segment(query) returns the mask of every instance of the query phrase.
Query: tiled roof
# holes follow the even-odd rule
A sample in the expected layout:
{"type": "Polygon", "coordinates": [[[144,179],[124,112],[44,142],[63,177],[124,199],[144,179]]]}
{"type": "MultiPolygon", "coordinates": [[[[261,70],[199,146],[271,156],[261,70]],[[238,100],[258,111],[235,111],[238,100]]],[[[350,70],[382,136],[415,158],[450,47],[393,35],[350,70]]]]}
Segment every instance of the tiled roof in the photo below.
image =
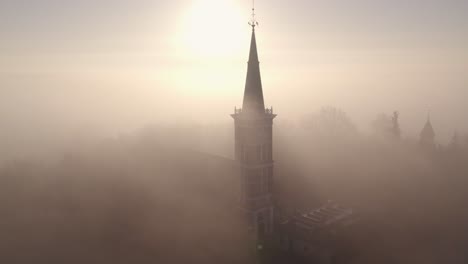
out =
{"type": "Polygon", "coordinates": [[[346,225],[350,223],[350,219],[354,218],[354,216],[352,208],[344,207],[338,204],[330,202],[318,208],[307,213],[303,213],[295,215],[289,222],[293,222],[296,227],[312,230],[317,229],[324,228],[324,227],[337,224],[338,225],[346,225]]]}

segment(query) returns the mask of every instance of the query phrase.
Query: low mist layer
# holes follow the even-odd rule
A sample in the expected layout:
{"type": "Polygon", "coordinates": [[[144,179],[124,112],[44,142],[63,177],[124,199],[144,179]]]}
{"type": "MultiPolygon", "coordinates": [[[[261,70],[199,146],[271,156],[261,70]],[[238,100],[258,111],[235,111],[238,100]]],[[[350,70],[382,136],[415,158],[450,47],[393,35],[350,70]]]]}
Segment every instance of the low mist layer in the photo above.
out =
{"type": "MultiPolygon", "coordinates": [[[[11,161],[4,164],[0,172],[2,222],[1,259],[6,262],[66,263],[145,263],[164,262],[208,263],[255,263],[255,254],[248,246],[248,237],[245,223],[238,217],[237,200],[239,180],[236,165],[227,157],[231,156],[233,136],[229,126],[188,126],[157,127],[113,138],[74,146],[57,161],[44,163],[21,161],[11,161]]],[[[300,127],[282,122],[275,127],[275,196],[284,216],[300,211],[306,211],[330,199],[353,207],[361,216],[363,223],[359,233],[351,237],[349,247],[355,248],[357,253],[349,260],[354,263],[440,263],[448,260],[452,263],[464,263],[466,257],[463,252],[468,242],[462,234],[467,230],[466,194],[468,145],[462,136],[454,138],[451,144],[424,150],[417,139],[404,139],[395,137],[391,130],[377,129],[371,134],[360,133],[344,112],[333,108],[326,108],[306,119],[300,127]]]]}

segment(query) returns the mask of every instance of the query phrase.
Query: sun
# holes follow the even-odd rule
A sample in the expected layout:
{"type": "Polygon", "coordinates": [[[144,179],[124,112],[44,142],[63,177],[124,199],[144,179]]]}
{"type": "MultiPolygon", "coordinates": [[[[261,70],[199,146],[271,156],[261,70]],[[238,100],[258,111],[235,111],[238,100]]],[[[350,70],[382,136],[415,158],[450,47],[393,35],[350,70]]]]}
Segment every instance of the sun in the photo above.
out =
{"type": "Polygon", "coordinates": [[[196,56],[235,56],[239,55],[243,48],[246,30],[245,26],[246,22],[235,0],[194,0],[192,5],[186,14],[184,20],[182,41],[185,50],[196,56]]]}

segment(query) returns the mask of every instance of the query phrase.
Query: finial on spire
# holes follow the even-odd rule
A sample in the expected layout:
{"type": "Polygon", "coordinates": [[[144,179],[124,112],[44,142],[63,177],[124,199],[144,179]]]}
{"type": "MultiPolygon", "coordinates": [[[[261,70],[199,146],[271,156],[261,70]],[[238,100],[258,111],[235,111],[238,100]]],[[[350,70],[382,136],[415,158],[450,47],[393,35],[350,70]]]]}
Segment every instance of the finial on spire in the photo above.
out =
{"type": "Polygon", "coordinates": [[[256,16],[255,11],[255,0],[252,0],[252,18],[249,22],[249,24],[254,30],[255,28],[255,27],[259,25],[259,24],[255,17],[256,16]]]}

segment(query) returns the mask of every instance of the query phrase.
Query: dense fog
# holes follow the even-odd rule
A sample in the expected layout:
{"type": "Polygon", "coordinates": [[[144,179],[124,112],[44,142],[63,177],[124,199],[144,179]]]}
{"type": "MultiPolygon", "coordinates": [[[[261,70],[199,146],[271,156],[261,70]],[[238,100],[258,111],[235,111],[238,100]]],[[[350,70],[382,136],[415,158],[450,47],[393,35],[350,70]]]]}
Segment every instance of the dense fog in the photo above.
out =
{"type": "MultiPolygon", "coordinates": [[[[468,104],[468,48],[468,0],[436,1],[425,0],[363,1],[322,0],[310,1],[253,1],[228,0],[115,1],[0,0],[0,228],[0,263],[94,264],[157,263],[308,263],[306,259],[285,250],[273,250],[271,245],[255,237],[254,227],[241,214],[241,194],[253,193],[246,204],[256,208],[254,219],[265,229],[294,226],[296,218],[324,205],[336,204],[351,209],[350,228],[329,228],[321,216],[307,232],[295,232],[321,244],[322,233],[332,238],[333,264],[418,263],[468,263],[468,229],[468,104]],[[252,87],[262,121],[245,119],[235,125],[230,115],[238,122],[245,83],[252,87]],[[258,49],[248,43],[252,28],[256,35],[258,49]],[[251,75],[246,79],[247,57],[251,75]],[[269,131],[274,117],[273,137],[269,131]],[[255,144],[243,144],[256,137],[255,144]],[[254,164],[248,159],[255,152],[254,164]]],[[[310,250],[298,244],[303,253],[310,250]]]]}
{"type": "MultiPolygon", "coordinates": [[[[248,245],[249,241],[245,223],[239,216],[237,204],[239,181],[237,167],[232,160],[233,144],[233,125],[228,123],[216,125],[154,125],[121,135],[104,137],[68,145],[64,151],[54,154],[55,159],[12,159],[3,162],[0,172],[0,201],[2,214],[0,258],[5,263],[151,263],[158,262],[213,263],[255,263],[257,256],[248,245]]],[[[352,120],[344,111],[334,107],[326,107],[319,111],[305,116],[301,123],[277,122],[274,128],[275,199],[284,217],[298,211],[306,211],[328,200],[334,200],[352,207],[359,212],[362,223],[360,231],[352,236],[348,245],[356,251],[348,263],[465,263],[468,225],[466,186],[468,171],[468,141],[466,135],[455,135],[449,144],[424,149],[418,138],[405,138],[397,123],[405,115],[383,114],[374,120],[374,129],[369,133],[360,132],[352,120]]]]}

